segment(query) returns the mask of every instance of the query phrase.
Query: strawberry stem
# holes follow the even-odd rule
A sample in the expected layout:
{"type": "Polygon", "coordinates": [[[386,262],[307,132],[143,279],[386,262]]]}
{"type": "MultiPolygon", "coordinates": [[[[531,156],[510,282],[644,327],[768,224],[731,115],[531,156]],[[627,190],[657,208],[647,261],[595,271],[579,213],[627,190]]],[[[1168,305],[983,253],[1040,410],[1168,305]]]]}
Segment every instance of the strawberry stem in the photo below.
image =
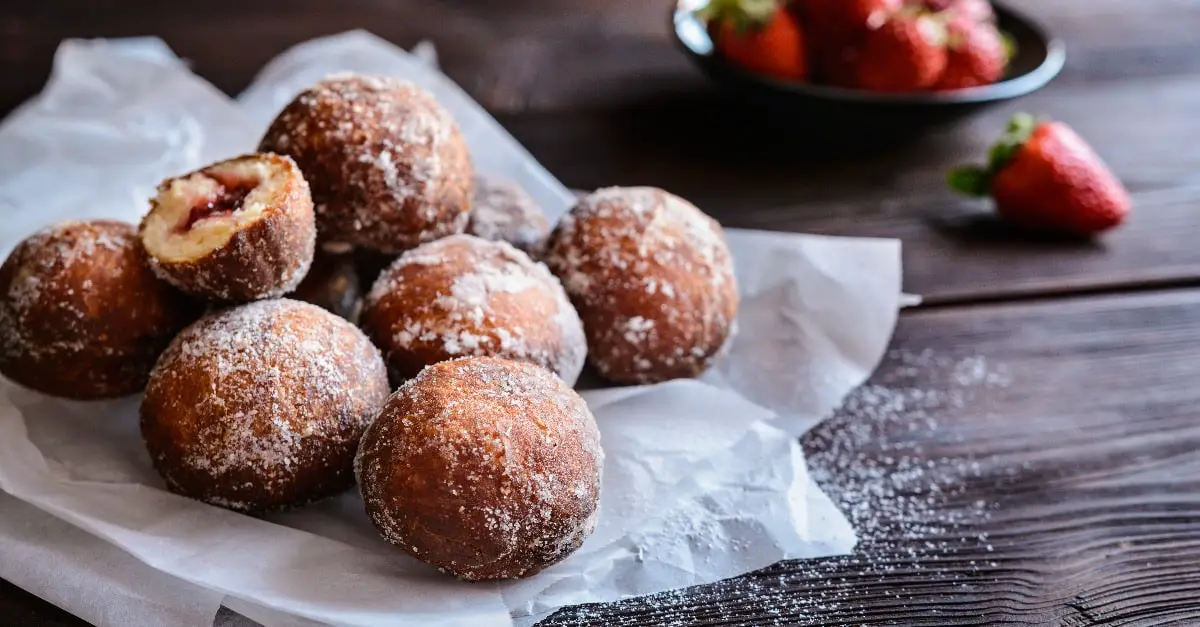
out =
{"type": "Polygon", "coordinates": [[[1004,31],[999,31],[1005,52],[1005,61],[1006,65],[1012,61],[1015,58],[1019,51],[1018,43],[1012,35],[1004,31]]]}
{"type": "Polygon", "coordinates": [[[1004,167],[1028,141],[1038,124],[1038,119],[1027,113],[1017,113],[1010,120],[1004,134],[992,148],[989,155],[989,164],[988,169],[994,174],[1004,167]]]}
{"type": "Polygon", "coordinates": [[[697,15],[703,20],[711,24],[726,22],[732,23],[738,32],[764,27],[772,21],[780,7],[780,0],[710,0],[708,4],[697,10],[697,15]]]}
{"type": "Polygon", "coordinates": [[[947,182],[951,189],[968,196],[981,197],[989,196],[993,177],[1011,161],[1030,138],[1039,123],[1038,119],[1027,113],[1018,113],[1011,118],[1002,137],[990,150],[987,167],[970,166],[953,169],[948,173],[947,182]]]}
{"type": "Polygon", "coordinates": [[[987,197],[990,193],[991,173],[984,169],[972,166],[952,169],[948,174],[947,183],[951,189],[965,195],[976,197],[987,197]]]}

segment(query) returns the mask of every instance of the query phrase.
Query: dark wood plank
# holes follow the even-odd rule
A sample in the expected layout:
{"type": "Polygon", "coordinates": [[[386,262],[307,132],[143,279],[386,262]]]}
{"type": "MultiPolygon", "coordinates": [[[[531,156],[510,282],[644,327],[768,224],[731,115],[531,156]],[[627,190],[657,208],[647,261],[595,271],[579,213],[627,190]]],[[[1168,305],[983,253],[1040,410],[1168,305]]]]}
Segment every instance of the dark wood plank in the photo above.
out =
{"type": "Polygon", "coordinates": [[[654,184],[687,196],[727,225],[762,229],[900,238],[906,245],[906,288],[939,303],[1009,296],[1187,283],[1200,277],[1200,254],[1191,243],[1200,191],[1200,126],[1192,121],[1200,106],[1200,77],[1171,77],[1109,85],[1102,89],[1057,84],[1016,104],[1001,107],[918,138],[911,143],[862,154],[837,154],[821,149],[806,152],[800,139],[778,144],[768,132],[749,132],[728,121],[733,105],[715,97],[682,97],[620,109],[504,116],[499,118],[536,156],[563,180],[583,190],[610,184],[654,184]],[[1096,147],[1135,195],[1135,214],[1129,225],[1093,244],[1032,237],[977,218],[987,204],[955,197],[943,184],[947,169],[986,153],[1009,114],[1025,108],[1067,120],[1096,147]],[[1150,123],[1123,124],[1112,120],[1153,119],[1150,123]]]}
{"type": "Polygon", "coordinates": [[[690,198],[728,224],[746,227],[902,238],[907,244],[907,288],[939,303],[1191,283],[1197,276],[1197,252],[1189,244],[1193,197],[1190,188],[1200,188],[1200,125],[1193,123],[1200,96],[1200,0],[1173,0],[1160,2],[1016,0],[1017,5],[1040,18],[1070,43],[1069,62],[1062,78],[1040,93],[899,144],[820,146],[753,125],[756,117],[723,97],[669,44],[664,4],[619,0],[522,0],[518,2],[365,1],[333,6],[319,1],[242,3],[218,0],[188,6],[127,0],[98,11],[82,0],[48,3],[14,0],[0,10],[0,109],[39,89],[54,47],[62,37],[159,34],[219,86],[234,93],[271,55],[306,38],[365,25],[404,46],[427,36],[438,44],[446,70],[484,104],[554,173],[570,186],[585,189],[614,184],[656,184],[690,198]],[[1020,108],[1068,120],[1088,138],[1139,198],[1135,223],[1097,246],[1037,240],[962,217],[975,206],[952,196],[943,186],[945,169],[984,153],[1007,117],[1020,108]]]}
{"type": "Polygon", "coordinates": [[[1061,626],[1200,624],[1200,428],[1195,408],[1200,405],[1195,357],[1200,350],[1200,290],[921,312],[903,316],[892,353],[872,381],[849,401],[846,409],[805,437],[814,475],[849,514],[864,537],[855,556],[783,563],[738,580],[621,604],[567,609],[545,625],[965,625],[996,624],[1061,626]]]}
{"type": "MultiPolygon", "coordinates": [[[[53,48],[66,37],[109,37],[153,34],[164,38],[178,53],[194,61],[198,71],[231,94],[245,87],[261,64],[287,46],[316,36],[365,27],[406,47],[425,37],[439,44],[448,73],[494,110],[564,109],[617,104],[682,85],[698,85],[703,82],[668,42],[666,12],[671,3],[636,0],[479,0],[471,2],[439,2],[435,0],[366,0],[334,5],[318,0],[270,0],[251,3],[217,0],[188,5],[140,0],[122,0],[100,8],[85,0],[9,0],[0,11],[0,73],[15,80],[1,84],[0,111],[35,92],[44,80],[53,48]]],[[[1200,43],[1192,36],[1200,22],[1198,0],[1126,1],[1015,0],[1010,3],[1034,15],[1067,40],[1073,53],[1063,81],[1085,83],[1200,71],[1200,43]]]]}
{"type": "Polygon", "coordinates": [[[499,119],[554,173],[573,187],[587,189],[609,184],[652,182],[678,191],[715,210],[753,215],[771,206],[814,217],[856,214],[855,217],[894,214],[919,204],[948,201],[954,197],[945,187],[945,172],[954,165],[982,159],[1011,115],[1020,110],[1065,120],[1090,142],[1132,191],[1149,191],[1200,184],[1200,128],[1193,123],[1195,110],[1200,110],[1199,75],[1141,78],[1096,87],[1056,83],[1022,100],[1001,106],[900,143],[872,146],[867,142],[851,145],[808,144],[776,119],[762,119],[718,93],[704,88],[662,92],[655,97],[597,109],[499,115],[499,119]]]}
{"type": "Polygon", "coordinates": [[[756,228],[832,234],[890,237],[903,240],[906,290],[925,295],[925,304],[936,305],[1134,289],[1200,285],[1200,253],[1186,234],[1195,231],[1195,210],[1200,203],[1200,188],[1187,187],[1134,194],[1136,210],[1126,226],[1101,239],[1090,241],[1033,235],[1006,227],[987,212],[986,205],[950,199],[909,205],[894,215],[861,216],[851,207],[838,217],[809,216],[810,207],[757,212],[744,218],[732,217],[730,221],[756,228]]]}
{"type": "Polygon", "coordinates": [[[0,578],[0,624],[16,626],[35,625],[42,627],[77,627],[87,624],[72,615],[32,595],[0,578]]]}

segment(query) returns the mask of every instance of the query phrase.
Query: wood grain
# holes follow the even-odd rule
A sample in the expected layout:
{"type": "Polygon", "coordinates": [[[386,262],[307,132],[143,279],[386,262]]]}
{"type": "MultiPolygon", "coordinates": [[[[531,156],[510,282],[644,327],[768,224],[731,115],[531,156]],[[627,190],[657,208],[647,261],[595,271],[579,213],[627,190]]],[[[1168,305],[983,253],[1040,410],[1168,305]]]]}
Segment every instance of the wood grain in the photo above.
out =
{"type": "MultiPolygon", "coordinates": [[[[60,40],[70,37],[160,36],[219,87],[233,94],[246,86],[262,63],[288,46],[312,37],[365,27],[405,47],[427,37],[439,45],[448,73],[488,106],[497,110],[558,110],[618,104],[682,84],[697,86],[704,82],[672,48],[667,38],[667,13],[671,0],[474,0],[470,2],[427,0],[363,0],[333,5],[321,0],[267,0],[251,3],[223,0],[187,5],[146,0],[123,0],[100,7],[86,0],[29,1],[12,0],[0,13],[0,72],[17,80],[1,84],[0,111],[37,92],[48,73],[51,53],[60,40]],[[530,87],[520,99],[490,87],[514,82],[530,87]],[[531,81],[529,69],[513,63],[513,57],[538,67],[531,81]]],[[[1200,69],[1199,43],[1193,35],[1200,23],[1200,0],[1127,1],[1014,0],[1009,3],[1035,16],[1068,42],[1072,53],[1063,81],[1080,83],[1193,73],[1200,69]]]]}
{"type": "Polygon", "coordinates": [[[776,141],[777,133],[747,125],[750,116],[726,124],[736,105],[715,96],[686,96],[619,109],[503,116],[499,118],[542,163],[571,186],[587,189],[613,184],[654,184],[686,196],[727,225],[747,228],[900,238],[905,244],[906,288],[936,302],[961,302],[992,298],[1193,283],[1200,275],[1197,253],[1185,233],[1195,231],[1195,207],[1200,197],[1200,126],[1192,121],[1200,106],[1200,75],[1131,81],[1099,88],[1057,84],[1020,102],[998,108],[922,136],[909,143],[857,154],[776,141]],[[946,170],[986,154],[1008,116],[1022,108],[1067,120],[1091,142],[1136,196],[1131,224],[1096,242],[1055,240],[1014,231],[986,218],[987,204],[954,196],[944,184],[946,170]],[[1130,126],[1110,122],[1115,119],[1153,119],[1152,123],[1130,126]]]}
{"type": "Polygon", "coordinates": [[[848,409],[804,439],[814,473],[866,536],[854,557],[783,563],[742,579],[622,604],[565,609],[545,625],[979,625],[1127,625],[1200,624],[1200,427],[1195,408],[1200,405],[1194,356],[1200,351],[1200,290],[919,312],[902,317],[892,355],[848,409]]]}
{"type": "Polygon", "coordinates": [[[1200,253],[1184,235],[1195,228],[1195,211],[1200,201],[1200,188],[1186,187],[1133,194],[1136,209],[1126,226],[1098,240],[1083,240],[1031,234],[1007,227],[988,213],[986,204],[952,200],[915,204],[894,215],[858,216],[854,208],[842,205],[830,210],[845,209],[844,216],[808,219],[786,209],[756,212],[753,216],[728,220],[753,228],[844,235],[888,237],[902,239],[906,290],[924,295],[926,305],[945,305],[1027,298],[1044,298],[1073,294],[1181,287],[1200,285],[1200,253]]]}
{"type": "Polygon", "coordinates": [[[0,625],[22,626],[35,625],[42,627],[79,627],[87,624],[72,615],[28,593],[7,581],[0,579],[0,625]]]}
{"type": "MultiPolygon", "coordinates": [[[[1067,41],[1070,56],[1062,77],[1033,96],[892,145],[816,145],[722,96],[674,50],[667,36],[667,0],[391,0],[168,3],[134,0],[99,5],[81,0],[8,0],[0,8],[0,114],[42,89],[57,43],[66,37],[161,36],[202,75],[230,94],[240,91],[268,59],[302,40],[364,26],[405,47],[427,37],[436,43],[446,72],[493,112],[558,178],[578,189],[615,184],[657,184],[687,196],[728,224],[750,228],[903,238],[907,289],[924,295],[931,307],[903,315],[892,356],[844,411],[805,438],[814,474],[850,514],[864,538],[855,556],[780,564],[737,580],[625,603],[563,610],[547,625],[1098,625],[1200,625],[1200,431],[1196,355],[1200,349],[1200,290],[1195,211],[1200,202],[1200,0],[1012,0],[1067,41]],[[941,185],[944,169],[982,154],[1007,116],[1020,108],[1065,119],[1090,140],[1136,195],[1135,216],[1127,227],[1095,243],[1055,240],[1012,231],[982,216],[983,207],[952,197],[941,185]]],[[[0,624],[77,625],[81,622],[0,581],[0,624]]]]}
{"type": "Polygon", "coordinates": [[[99,10],[81,0],[40,3],[23,0],[4,4],[0,14],[0,111],[33,94],[43,83],[55,45],[64,37],[159,35],[219,87],[235,94],[269,58],[299,41],[364,25],[403,46],[427,37],[437,43],[446,71],[491,110],[544,165],[571,187],[587,189],[616,184],[654,184],[680,193],[732,226],[902,238],[907,243],[907,288],[939,303],[1192,284],[1198,276],[1195,249],[1180,233],[1192,224],[1193,189],[1200,188],[1200,64],[1200,0],[1126,1],[1018,0],[1012,3],[1038,18],[1067,41],[1070,52],[1064,76],[1039,93],[891,146],[860,142],[819,146],[740,106],[715,90],[670,44],[665,14],[671,3],[628,0],[522,0],[518,2],[365,1],[333,5],[317,0],[246,3],[218,0],[192,5],[125,0],[99,10]],[[953,196],[942,183],[947,168],[982,157],[1009,115],[1021,109],[1063,118],[1087,138],[1137,196],[1135,224],[1096,245],[1033,239],[971,216],[980,207],[953,196]]]}

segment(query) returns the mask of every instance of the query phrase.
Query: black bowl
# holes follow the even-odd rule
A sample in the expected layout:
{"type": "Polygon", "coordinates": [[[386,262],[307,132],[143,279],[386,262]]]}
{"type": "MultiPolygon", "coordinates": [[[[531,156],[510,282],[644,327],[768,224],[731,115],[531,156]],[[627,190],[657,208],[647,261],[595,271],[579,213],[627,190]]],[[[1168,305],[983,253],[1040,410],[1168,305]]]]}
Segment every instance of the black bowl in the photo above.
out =
{"type": "Polygon", "coordinates": [[[749,71],[726,61],[716,52],[706,25],[693,11],[683,6],[696,4],[681,0],[672,12],[674,38],[686,54],[717,83],[769,117],[758,121],[766,125],[833,137],[846,135],[879,137],[909,134],[971,113],[983,107],[1023,96],[1042,88],[1060,73],[1066,60],[1065,44],[1026,16],[999,3],[993,2],[999,25],[1016,42],[1017,52],[1003,81],[992,85],[951,91],[893,94],[779,80],[749,71]]]}

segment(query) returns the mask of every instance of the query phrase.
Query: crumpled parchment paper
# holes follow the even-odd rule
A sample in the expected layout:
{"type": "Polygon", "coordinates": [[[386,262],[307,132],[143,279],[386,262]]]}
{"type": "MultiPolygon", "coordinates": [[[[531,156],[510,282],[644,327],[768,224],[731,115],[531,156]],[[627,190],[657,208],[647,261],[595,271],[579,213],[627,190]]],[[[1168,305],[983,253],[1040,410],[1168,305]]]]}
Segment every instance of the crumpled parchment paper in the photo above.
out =
{"type": "MultiPolygon", "coordinates": [[[[700,380],[583,392],[600,425],[607,455],[598,530],[574,556],[530,579],[496,584],[466,584],[446,577],[387,546],[370,527],[354,492],[302,510],[260,520],[167,494],[142,448],[136,417],[138,398],[88,404],[51,399],[0,381],[0,489],[0,576],[99,625],[210,625],[219,603],[266,625],[529,625],[568,604],[609,601],[729,578],[785,559],[846,553],[856,542],[850,525],[808,476],[797,436],[830,412],[879,362],[894,327],[901,297],[899,244],[895,241],[816,237],[730,230],[742,298],[738,335],[720,366],[700,380]]],[[[515,178],[556,218],[571,205],[573,196],[466,94],[431,64],[430,48],[414,56],[366,33],[354,32],[303,43],[272,61],[236,103],[194,75],[156,39],[63,43],[47,89],[0,125],[0,254],[43,225],[60,219],[103,216],[137,222],[158,180],[252,148],[268,121],[299,90],[330,72],[355,71],[400,75],[431,89],[459,120],[480,171],[515,178]]]]}

